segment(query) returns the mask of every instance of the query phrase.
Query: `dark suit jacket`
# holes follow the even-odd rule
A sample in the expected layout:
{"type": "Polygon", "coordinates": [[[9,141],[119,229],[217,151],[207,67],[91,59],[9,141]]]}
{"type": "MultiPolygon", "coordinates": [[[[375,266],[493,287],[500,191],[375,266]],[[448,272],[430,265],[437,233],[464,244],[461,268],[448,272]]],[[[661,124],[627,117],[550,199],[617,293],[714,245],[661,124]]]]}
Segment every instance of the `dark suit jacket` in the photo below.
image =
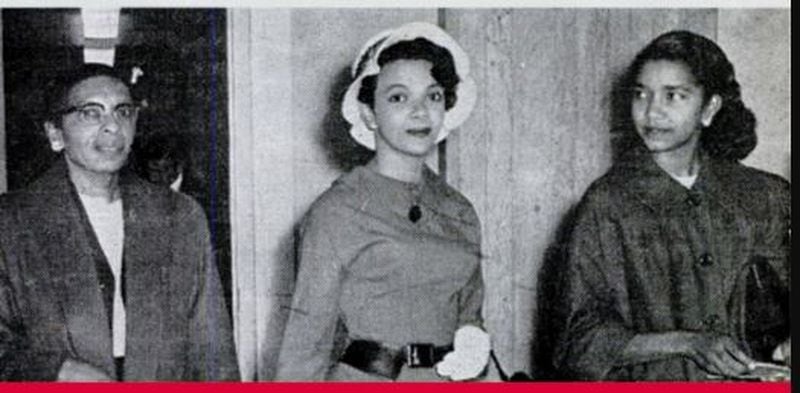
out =
{"type": "MultiPolygon", "coordinates": [[[[99,367],[112,376],[116,376],[107,308],[98,276],[98,262],[107,263],[62,159],[43,176],[25,189],[0,196],[0,380],[54,380],[65,357],[75,358],[99,367]]],[[[120,179],[124,216],[124,293],[127,318],[124,380],[235,380],[239,378],[230,322],[211,250],[206,220],[200,206],[188,197],[165,188],[152,185],[129,174],[122,174],[120,179]]]]}

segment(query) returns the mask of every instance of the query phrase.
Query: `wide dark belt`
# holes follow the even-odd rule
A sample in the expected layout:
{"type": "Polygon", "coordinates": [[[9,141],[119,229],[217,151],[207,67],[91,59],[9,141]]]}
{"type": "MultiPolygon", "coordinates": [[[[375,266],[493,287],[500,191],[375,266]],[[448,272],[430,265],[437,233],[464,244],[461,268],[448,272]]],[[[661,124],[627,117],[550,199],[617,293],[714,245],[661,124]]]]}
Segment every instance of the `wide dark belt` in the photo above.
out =
{"type": "Polygon", "coordinates": [[[440,346],[424,343],[413,343],[397,349],[387,347],[377,342],[365,340],[354,340],[348,346],[339,361],[365,372],[379,375],[393,380],[397,378],[404,364],[412,368],[430,368],[440,361],[449,352],[453,350],[453,345],[440,346]]]}

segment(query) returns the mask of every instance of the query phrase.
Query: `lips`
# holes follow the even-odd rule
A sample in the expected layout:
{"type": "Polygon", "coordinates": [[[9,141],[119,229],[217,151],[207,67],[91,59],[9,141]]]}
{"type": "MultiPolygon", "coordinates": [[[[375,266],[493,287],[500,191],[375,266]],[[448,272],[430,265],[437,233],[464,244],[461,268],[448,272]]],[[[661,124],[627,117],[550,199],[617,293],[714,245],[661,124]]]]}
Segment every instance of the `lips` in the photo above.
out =
{"type": "Polygon", "coordinates": [[[407,133],[413,136],[418,137],[427,137],[432,131],[430,127],[425,127],[423,128],[414,128],[406,130],[407,133]]]}
{"type": "Polygon", "coordinates": [[[669,128],[648,127],[644,127],[644,131],[645,135],[651,135],[655,136],[667,133],[671,131],[671,129],[669,128]]]}
{"type": "Polygon", "coordinates": [[[106,143],[99,143],[94,145],[94,149],[100,152],[109,154],[112,153],[118,153],[122,152],[125,148],[124,143],[120,142],[110,142],[106,143]]]}

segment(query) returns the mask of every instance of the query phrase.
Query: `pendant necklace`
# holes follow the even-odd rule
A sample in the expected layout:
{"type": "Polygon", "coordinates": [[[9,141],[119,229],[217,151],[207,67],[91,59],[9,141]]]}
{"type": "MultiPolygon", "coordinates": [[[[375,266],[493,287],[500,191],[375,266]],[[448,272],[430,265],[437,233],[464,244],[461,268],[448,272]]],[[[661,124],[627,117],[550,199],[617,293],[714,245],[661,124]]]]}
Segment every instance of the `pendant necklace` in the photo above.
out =
{"type": "Polygon", "coordinates": [[[422,215],[422,210],[420,206],[420,197],[422,190],[422,184],[416,185],[416,184],[409,187],[410,192],[412,197],[412,204],[408,212],[408,216],[409,220],[413,223],[417,223],[421,219],[422,215]]]}

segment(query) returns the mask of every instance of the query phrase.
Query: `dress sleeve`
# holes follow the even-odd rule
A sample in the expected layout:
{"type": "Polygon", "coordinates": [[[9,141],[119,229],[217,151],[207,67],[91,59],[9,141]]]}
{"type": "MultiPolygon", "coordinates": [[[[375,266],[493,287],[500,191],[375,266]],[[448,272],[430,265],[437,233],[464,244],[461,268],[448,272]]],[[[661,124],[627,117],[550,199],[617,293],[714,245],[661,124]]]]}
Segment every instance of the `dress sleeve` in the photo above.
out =
{"type": "Polygon", "coordinates": [[[483,327],[483,321],[481,313],[483,300],[484,286],[482,277],[481,266],[478,264],[464,287],[460,292],[459,297],[459,327],[468,324],[483,327]]]}
{"type": "Polygon", "coordinates": [[[192,345],[190,356],[194,370],[194,379],[208,381],[239,381],[240,377],[237,362],[230,318],[224,302],[224,296],[211,245],[205,217],[200,207],[196,206],[188,222],[178,225],[191,231],[184,239],[200,242],[187,249],[196,251],[201,255],[193,257],[198,261],[196,272],[199,276],[195,281],[199,284],[195,293],[196,299],[190,317],[191,334],[195,336],[191,340],[192,345]]]}
{"type": "Polygon", "coordinates": [[[554,359],[556,368],[559,372],[570,379],[589,380],[599,380],[606,379],[634,333],[625,323],[618,294],[625,288],[615,288],[614,280],[608,278],[615,274],[612,266],[621,264],[621,254],[622,246],[619,242],[614,225],[608,218],[603,217],[598,213],[605,211],[607,207],[584,203],[578,212],[577,221],[570,244],[568,264],[567,313],[567,325],[556,346],[554,359]]]}
{"type": "Polygon", "coordinates": [[[479,219],[474,209],[470,205],[469,214],[469,221],[473,230],[470,241],[474,243],[478,261],[475,265],[471,274],[463,289],[459,292],[459,326],[470,324],[483,328],[483,324],[482,309],[484,297],[484,284],[482,270],[481,233],[481,227],[479,219]]]}
{"type": "Polygon", "coordinates": [[[766,205],[773,209],[769,216],[768,226],[765,230],[765,242],[766,254],[771,255],[770,261],[774,264],[773,268],[778,272],[782,281],[782,285],[789,291],[791,287],[790,283],[791,271],[791,189],[789,183],[781,179],[777,181],[774,187],[771,187],[769,196],[771,201],[766,205]]]}
{"type": "Polygon", "coordinates": [[[0,249],[0,381],[54,381],[63,362],[66,358],[66,352],[56,348],[51,351],[43,351],[31,349],[28,340],[22,321],[9,269],[0,249]]]}
{"type": "Polygon", "coordinates": [[[765,187],[768,191],[767,202],[763,206],[769,211],[761,222],[763,226],[760,231],[761,241],[755,252],[754,259],[767,264],[768,269],[759,269],[757,265],[751,265],[751,272],[755,272],[757,278],[752,287],[748,285],[746,312],[746,331],[753,330],[748,334],[750,347],[757,355],[770,357],[776,345],[786,339],[790,333],[791,317],[790,307],[791,289],[791,192],[789,183],[782,179],[778,179],[765,187]]]}
{"type": "Polygon", "coordinates": [[[327,374],[334,361],[332,357],[336,346],[336,336],[339,314],[339,304],[342,264],[337,251],[337,242],[332,238],[341,232],[343,223],[336,214],[327,209],[318,206],[310,211],[301,225],[299,246],[297,258],[299,266],[291,307],[278,360],[276,380],[294,380],[317,381],[326,379],[327,374]]]}

